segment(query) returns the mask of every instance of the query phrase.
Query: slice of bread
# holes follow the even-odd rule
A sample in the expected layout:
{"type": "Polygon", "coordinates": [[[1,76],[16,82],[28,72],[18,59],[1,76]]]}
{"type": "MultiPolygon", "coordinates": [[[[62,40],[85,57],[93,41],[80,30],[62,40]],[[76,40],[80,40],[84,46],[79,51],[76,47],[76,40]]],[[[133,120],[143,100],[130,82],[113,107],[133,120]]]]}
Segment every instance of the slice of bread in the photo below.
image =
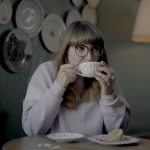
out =
{"type": "Polygon", "coordinates": [[[124,140],[123,130],[121,129],[116,129],[112,131],[109,133],[109,134],[102,138],[101,139],[102,141],[115,142],[124,140]]]}

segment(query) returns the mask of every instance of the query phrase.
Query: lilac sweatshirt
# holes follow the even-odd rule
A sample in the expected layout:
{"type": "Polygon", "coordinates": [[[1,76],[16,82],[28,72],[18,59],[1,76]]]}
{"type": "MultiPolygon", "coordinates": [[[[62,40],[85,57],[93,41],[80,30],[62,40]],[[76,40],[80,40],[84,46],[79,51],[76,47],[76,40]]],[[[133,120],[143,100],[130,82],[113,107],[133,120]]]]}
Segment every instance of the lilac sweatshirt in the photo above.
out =
{"type": "MultiPolygon", "coordinates": [[[[23,128],[27,135],[31,136],[36,135],[52,133],[71,133],[94,134],[102,134],[106,132],[108,133],[113,130],[117,128],[122,128],[124,131],[124,133],[129,129],[131,114],[130,108],[123,96],[122,91],[119,84],[118,79],[114,80],[114,93],[111,95],[101,95],[101,100],[87,103],[82,103],[78,98],[77,105],[77,110],[70,110],[60,104],[63,100],[62,97],[66,89],[62,87],[54,80],[55,74],[55,68],[52,62],[50,61],[40,65],[33,75],[29,83],[25,99],[23,102],[23,109],[22,122],[23,128]]],[[[83,87],[83,77],[78,75],[75,81],[78,88],[81,94],[83,87]]],[[[115,74],[117,79],[116,72],[115,74]]]]}

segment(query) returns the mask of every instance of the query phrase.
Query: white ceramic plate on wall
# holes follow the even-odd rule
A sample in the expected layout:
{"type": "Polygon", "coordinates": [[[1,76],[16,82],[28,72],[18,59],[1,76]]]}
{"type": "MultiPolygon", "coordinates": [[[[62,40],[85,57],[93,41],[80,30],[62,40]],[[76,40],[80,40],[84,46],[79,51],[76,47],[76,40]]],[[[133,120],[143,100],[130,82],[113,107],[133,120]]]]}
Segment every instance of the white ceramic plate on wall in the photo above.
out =
{"type": "Polygon", "coordinates": [[[26,31],[29,35],[30,37],[34,37],[36,35],[41,31],[42,25],[44,18],[44,12],[42,7],[38,0],[25,0],[21,1],[17,9],[16,14],[16,21],[17,27],[22,29],[26,31]]]}
{"type": "Polygon", "coordinates": [[[12,16],[12,6],[9,0],[0,0],[0,24],[4,24],[8,23],[12,16]]]}
{"type": "Polygon", "coordinates": [[[87,2],[91,7],[96,8],[97,8],[100,1],[101,0],[87,0],[87,2]]]}
{"type": "Polygon", "coordinates": [[[88,4],[86,5],[85,5],[82,11],[82,12],[81,16],[83,21],[88,21],[94,25],[97,26],[97,14],[96,9],[92,7],[88,4]]]}
{"type": "Polygon", "coordinates": [[[59,15],[55,14],[49,14],[45,19],[43,23],[42,30],[42,39],[44,43],[44,44],[48,50],[52,52],[56,52],[58,50],[59,40],[60,37],[62,33],[66,28],[65,24],[63,20],[59,15]]]}
{"type": "Polygon", "coordinates": [[[80,7],[82,4],[83,0],[72,0],[73,5],[77,7],[80,7]]]}
{"type": "Polygon", "coordinates": [[[68,27],[72,22],[77,21],[81,21],[81,16],[79,11],[75,9],[74,9],[70,11],[67,16],[66,21],[66,26],[68,27]]]}
{"type": "Polygon", "coordinates": [[[16,29],[12,29],[14,30],[10,31],[5,40],[4,45],[3,52],[4,60],[8,68],[13,72],[20,72],[27,68],[30,62],[32,55],[32,45],[31,40],[28,34],[23,30],[18,28],[16,29]]]}

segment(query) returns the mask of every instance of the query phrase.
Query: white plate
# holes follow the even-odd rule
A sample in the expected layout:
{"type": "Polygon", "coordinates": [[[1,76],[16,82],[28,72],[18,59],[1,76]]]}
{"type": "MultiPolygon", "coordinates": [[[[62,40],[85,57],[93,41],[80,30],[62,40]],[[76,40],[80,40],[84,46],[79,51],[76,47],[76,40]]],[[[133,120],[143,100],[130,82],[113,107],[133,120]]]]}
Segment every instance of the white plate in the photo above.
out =
{"type": "Polygon", "coordinates": [[[99,139],[93,137],[96,137],[101,138],[105,136],[106,135],[99,135],[97,136],[96,136],[88,138],[89,140],[103,145],[123,145],[137,143],[141,140],[140,139],[135,137],[129,136],[125,136],[124,134],[124,140],[122,141],[117,142],[113,142],[99,141],[99,139]]]}
{"type": "Polygon", "coordinates": [[[29,35],[30,37],[34,37],[36,35],[41,31],[42,25],[44,18],[44,12],[42,7],[38,0],[25,0],[21,1],[17,9],[16,14],[16,21],[17,27],[22,29],[26,31],[29,35]]]}
{"type": "Polygon", "coordinates": [[[8,23],[12,16],[12,8],[11,4],[9,0],[0,0],[0,24],[4,24],[8,23]]]}
{"type": "Polygon", "coordinates": [[[20,72],[27,68],[31,60],[32,54],[32,45],[31,40],[29,36],[24,30],[17,28],[15,29],[14,29],[10,32],[9,33],[6,38],[4,45],[3,52],[4,60],[8,68],[13,72],[20,72]]]}
{"type": "Polygon", "coordinates": [[[48,134],[47,137],[51,139],[56,141],[57,142],[72,142],[84,137],[84,135],[76,133],[56,133],[52,134],[48,134]]]}
{"type": "Polygon", "coordinates": [[[83,0],[72,0],[73,5],[77,7],[80,7],[82,4],[83,0]]]}
{"type": "Polygon", "coordinates": [[[72,22],[77,21],[81,21],[81,16],[78,10],[74,9],[70,11],[67,16],[66,21],[66,26],[68,27],[72,22]]]}
{"type": "Polygon", "coordinates": [[[59,15],[55,14],[49,14],[45,19],[43,23],[42,30],[42,38],[45,45],[48,50],[52,52],[56,52],[58,50],[59,40],[60,37],[62,33],[66,28],[65,24],[61,17],[59,15]]]}
{"type": "Polygon", "coordinates": [[[100,0],[87,0],[87,2],[91,7],[96,8],[97,8],[98,4],[99,4],[100,0]]]}

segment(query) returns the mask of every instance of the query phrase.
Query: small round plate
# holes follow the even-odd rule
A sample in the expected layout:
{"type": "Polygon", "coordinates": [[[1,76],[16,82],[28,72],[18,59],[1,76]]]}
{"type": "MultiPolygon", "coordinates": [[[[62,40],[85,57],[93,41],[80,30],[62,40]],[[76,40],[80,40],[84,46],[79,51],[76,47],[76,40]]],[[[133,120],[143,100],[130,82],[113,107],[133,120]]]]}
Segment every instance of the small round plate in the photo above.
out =
{"type": "Polygon", "coordinates": [[[100,0],[87,0],[87,2],[91,7],[96,8],[97,8],[98,4],[99,4],[100,0]]]}
{"type": "Polygon", "coordinates": [[[41,31],[42,25],[44,18],[44,12],[42,7],[38,0],[25,0],[21,1],[17,9],[16,14],[16,21],[17,27],[22,29],[26,31],[29,35],[30,37],[34,37],[36,35],[41,31]]]}
{"type": "Polygon", "coordinates": [[[54,133],[52,134],[48,134],[47,137],[51,139],[56,141],[57,142],[64,142],[64,143],[68,142],[72,142],[84,137],[84,135],[76,133],[54,133]]]}
{"type": "Polygon", "coordinates": [[[124,134],[124,140],[123,141],[113,142],[100,141],[98,138],[100,138],[100,139],[106,135],[99,135],[92,137],[88,138],[89,140],[103,145],[125,145],[130,144],[137,143],[141,140],[138,138],[130,136],[125,136],[124,134]],[[97,138],[94,138],[95,137],[97,138]]]}
{"type": "Polygon", "coordinates": [[[81,16],[83,21],[88,21],[94,25],[97,26],[97,16],[96,9],[92,7],[88,4],[86,5],[85,5],[82,11],[82,12],[81,16]]]}
{"type": "Polygon", "coordinates": [[[0,0],[0,24],[4,24],[8,23],[12,16],[12,6],[9,0],[0,0]]]}
{"type": "Polygon", "coordinates": [[[77,7],[80,7],[82,5],[83,1],[84,0],[72,0],[73,5],[77,7]]]}
{"type": "Polygon", "coordinates": [[[4,43],[3,53],[4,59],[5,62],[8,68],[13,72],[20,72],[27,68],[30,62],[32,55],[32,45],[31,40],[29,36],[24,30],[20,29],[14,29],[8,34],[4,43]]]}
{"type": "Polygon", "coordinates": [[[67,16],[66,21],[66,26],[68,27],[72,22],[77,21],[81,21],[81,16],[78,10],[74,9],[70,11],[67,16]]]}
{"type": "Polygon", "coordinates": [[[42,30],[41,35],[42,33],[42,39],[44,44],[48,50],[52,52],[56,52],[58,49],[59,39],[62,33],[66,28],[65,24],[61,17],[59,15],[55,14],[52,14],[48,15],[45,19],[43,23],[42,30]]]}

